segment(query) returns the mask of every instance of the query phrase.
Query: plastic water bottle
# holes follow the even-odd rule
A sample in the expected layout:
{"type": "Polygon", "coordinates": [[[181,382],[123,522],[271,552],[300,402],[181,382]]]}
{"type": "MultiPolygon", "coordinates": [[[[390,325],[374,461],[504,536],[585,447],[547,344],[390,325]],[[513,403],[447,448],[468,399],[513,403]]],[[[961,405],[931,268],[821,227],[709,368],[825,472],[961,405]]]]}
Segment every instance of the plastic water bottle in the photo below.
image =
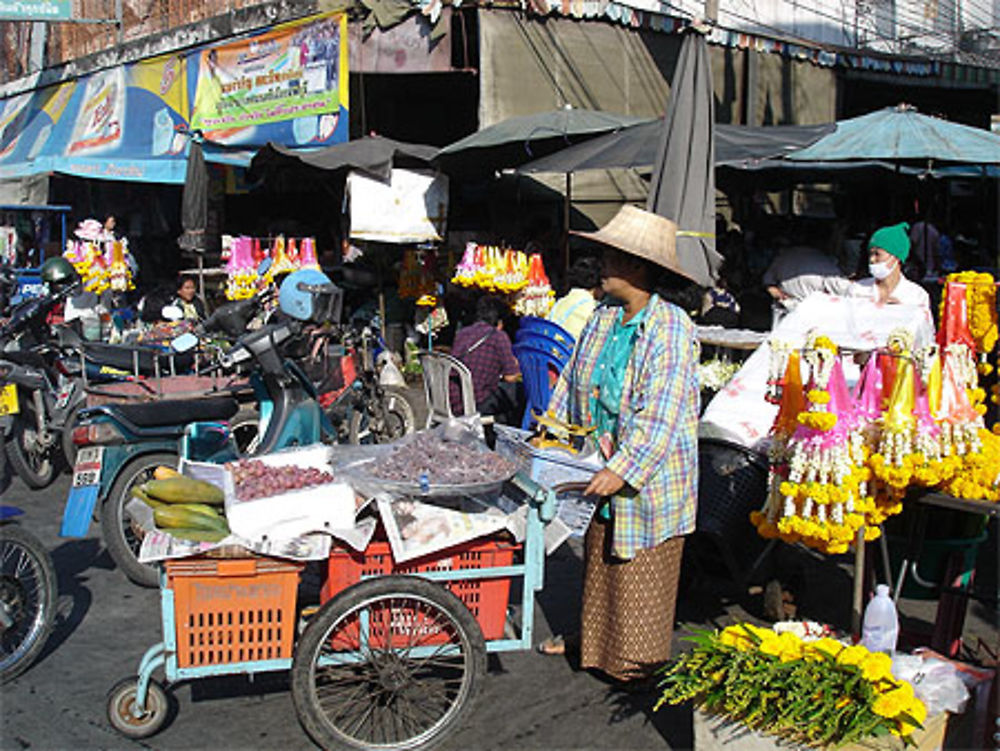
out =
{"type": "Polygon", "coordinates": [[[894,603],[889,594],[889,587],[885,584],[878,584],[875,596],[868,604],[864,612],[862,634],[862,644],[872,652],[884,652],[891,655],[895,652],[899,628],[897,611],[894,603]]]}

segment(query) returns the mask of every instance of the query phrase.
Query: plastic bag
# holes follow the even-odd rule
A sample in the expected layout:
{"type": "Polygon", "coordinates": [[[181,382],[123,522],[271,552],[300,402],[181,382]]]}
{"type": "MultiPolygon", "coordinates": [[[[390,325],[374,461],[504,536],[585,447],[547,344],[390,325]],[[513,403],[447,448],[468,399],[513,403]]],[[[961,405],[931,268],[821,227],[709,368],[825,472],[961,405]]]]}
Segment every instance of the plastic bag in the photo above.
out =
{"type": "Polygon", "coordinates": [[[924,702],[929,717],[944,711],[955,713],[964,712],[969,696],[969,692],[954,666],[946,661],[914,655],[897,654],[893,658],[893,675],[898,679],[910,682],[917,698],[924,702]]]}

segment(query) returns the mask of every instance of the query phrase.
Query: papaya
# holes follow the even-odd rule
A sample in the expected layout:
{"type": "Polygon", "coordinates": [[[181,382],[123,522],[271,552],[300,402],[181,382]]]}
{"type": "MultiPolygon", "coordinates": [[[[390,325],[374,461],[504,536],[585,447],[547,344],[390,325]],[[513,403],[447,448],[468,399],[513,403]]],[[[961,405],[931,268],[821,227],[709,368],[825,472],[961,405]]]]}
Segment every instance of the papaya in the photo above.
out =
{"type": "Polygon", "coordinates": [[[145,491],[144,486],[133,486],[130,491],[132,496],[154,509],[166,506],[163,502],[151,498],[145,491]]]}
{"type": "Polygon", "coordinates": [[[154,499],[167,503],[199,503],[211,505],[222,505],[224,501],[223,491],[210,483],[181,476],[164,479],[154,479],[144,484],[145,492],[154,499]]]}
{"type": "Polygon", "coordinates": [[[154,519],[157,526],[166,529],[180,528],[187,529],[204,529],[228,532],[228,527],[224,519],[210,517],[202,513],[185,508],[179,505],[166,505],[154,509],[154,519]]]}
{"type": "Polygon", "coordinates": [[[176,470],[168,466],[160,465],[154,471],[154,479],[159,480],[181,477],[183,476],[176,470]]]}
{"type": "Polygon", "coordinates": [[[228,531],[213,530],[192,528],[172,528],[168,530],[170,535],[177,538],[193,541],[202,542],[219,542],[229,535],[228,531]]]}

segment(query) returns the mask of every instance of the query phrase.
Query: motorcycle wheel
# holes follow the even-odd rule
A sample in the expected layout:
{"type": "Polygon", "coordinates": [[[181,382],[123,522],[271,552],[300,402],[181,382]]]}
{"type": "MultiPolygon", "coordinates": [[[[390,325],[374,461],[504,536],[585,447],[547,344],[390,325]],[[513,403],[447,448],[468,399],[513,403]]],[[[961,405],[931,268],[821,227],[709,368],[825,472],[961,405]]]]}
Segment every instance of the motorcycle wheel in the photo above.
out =
{"type": "Polygon", "coordinates": [[[57,597],[57,579],[49,553],[37,538],[17,524],[0,525],[0,684],[5,683],[24,672],[33,662],[43,648],[52,629],[57,597]]]}
{"type": "Polygon", "coordinates": [[[13,470],[29,488],[36,490],[49,486],[55,480],[58,449],[56,443],[46,448],[38,446],[34,405],[28,400],[22,400],[20,414],[16,415],[12,425],[10,438],[7,444],[7,457],[13,470]]]}
{"type": "Polygon", "coordinates": [[[415,410],[405,389],[398,387],[383,387],[382,407],[383,413],[383,420],[380,426],[373,425],[373,416],[365,404],[351,413],[348,440],[352,445],[389,443],[415,431],[416,427],[415,410]]]}
{"type": "Polygon", "coordinates": [[[260,418],[258,410],[252,406],[242,406],[238,412],[229,422],[231,432],[241,456],[247,456],[255,453],[260,440],[259,430],[260,424],[260,418]]]}
{"type": "Polygon", "coordinates": [[[157,565],[139,563],[138,556],[142,541],[142,533],[125,508],[131,497],[131,489],[153,478],[153,472],[159,465],[176,466],[178,458],[176,454],[165,452],[157,452],[139,456],[126,464],[120,471],[103,503],[101,513],[101,525],[104,542],[111,557],[129,580],[140,586],[152,588],[158,586],[159,574],[157,565]]]}

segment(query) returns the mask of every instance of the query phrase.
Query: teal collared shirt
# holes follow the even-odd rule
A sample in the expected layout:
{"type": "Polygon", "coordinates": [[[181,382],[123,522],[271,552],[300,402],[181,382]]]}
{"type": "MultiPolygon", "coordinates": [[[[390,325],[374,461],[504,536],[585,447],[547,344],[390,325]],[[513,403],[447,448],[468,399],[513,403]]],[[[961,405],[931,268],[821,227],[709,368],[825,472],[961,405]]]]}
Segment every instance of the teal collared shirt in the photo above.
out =
{"type": "Polygon", "coordinates": [[[630,321],[624,323],[624,307],[619,307],[612,329],[601,350],[591,381],[591,391],[590,412],[598,437],[607,434],[617,443],[617,432],[626,372],[640,325],[645,320],[648,303],[630,321]]]}
{"type": "MultiPolygon", "coordinates": [[[[624,390],[626,369],[632,353],[639,328],[645,317],[648,304],[627,322],[623,323],[625,308],[619,306],[613,327],[599,355],[591,383],[591,397],[590,410],[598,438],[606,436],[612,446],[617,445],[617,434],[622,395],[624,390]]],[[[611,518],[610,504],[604,501],[597,511],[605,521],[611,518]]],[[[609,454],[613,454],[613,447],[609,454]]]]}

